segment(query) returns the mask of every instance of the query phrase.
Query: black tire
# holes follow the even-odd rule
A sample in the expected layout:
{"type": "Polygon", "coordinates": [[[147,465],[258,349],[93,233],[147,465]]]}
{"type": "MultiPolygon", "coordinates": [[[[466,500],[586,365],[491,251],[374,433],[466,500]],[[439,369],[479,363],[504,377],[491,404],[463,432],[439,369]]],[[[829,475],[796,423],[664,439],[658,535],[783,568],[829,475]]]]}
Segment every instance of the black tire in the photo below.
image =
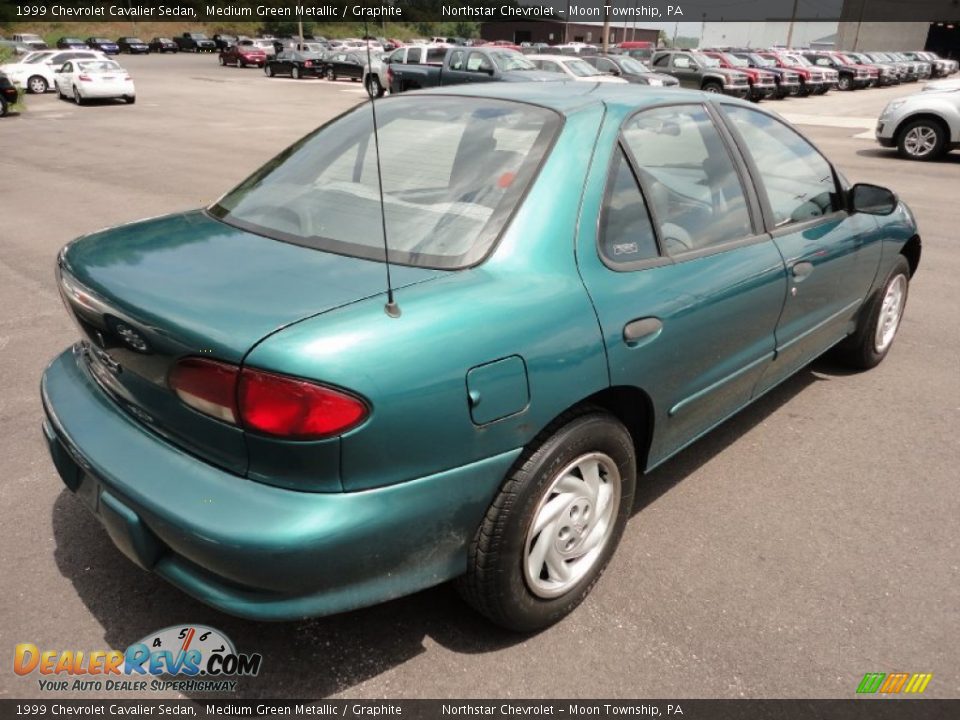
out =
{"type": "Polygon", "coordinates": [[[42,94],[46,92],[49,86],[46,80],[42,77],[38,75],[28,78],[26,85],[28,92],[35,94],[42,94]]]}
{"type": "Polygon", "coordinates": [[[941,123],[929,118],[922,118],[907,123],[897,132],[897,145],[899,154],[906,159],[921,161],[928,161],[936,159],[944,155],[947,149],[947,131],[941,123]],[[911,142],[913,135],[918,133],[928,137],[930,132],[935,139],[931,146],[924,145],[921,149],[920,144],[911,142]]]}
{"type": "Polygon", "coordinates": [[[124,99],[126,103],[130,105],[135,104],[136,100],[136,96],[124,96],[123,100],[124,99]]]}
{"type": "Polygon", "coordinates": [[[703,91],[709,93],[723,93],[723,88],[721,84],[715,81],[709,81],[704,84],[702,88],[703,91]]]}
{"type": "Polygon", "coordinates": [[[8,114],[9,110],[9,106],[7,102],[4,98],[0,97],[0,117],[4,117],[8,114]]]}
{"type": "Polygon", "coordinates": [[[909,294],[910,268],[905,257],[899,256],[883,284],[874,294],[861,312],[855,332],[835,348],[834,355],[840,361],[856,369],[867,370],[877,366],[886,356],[895,341],[895,337],[906,306],[909,294]],[[885,347],[878,349],[876,338],[884,304],[888,291],[901,276],[903,280],[903,297],[896,325],[893,328],[893,336],[885,347]]]}
{"type": "MultiPolygon", "coordinates": [[[[616,548],[632,508],[636,479],[636,460],[633,440],[625,427],[608,413],[596,409],[584,408],[567,414],[538,435],[513,466],[469,547],[467,573],[457,581],[458,589],[465,600],[489,619],[506,628],[521,632],[533,632],[552,625],[574,610],[585,598],[599,578],[616,548]],[[523,566],[527,548],[528,533],[537,513],[559,474],[571,463],[587,453],[602,453],[616,465],[620,480],[620,495],[609,521],[609,528],[599,552],[586,571],[571,587],[556,597],[545,597],[532,591],[523,566]]],[[[577,530],[581,539],[590,532],[581,525],[577,530]]],[[[565,509],[558,517],[567,518],[565,509]]]]}
{"type": "Polygon", "coordinates": [[[385,94],[385,90],[376,74],[372,73],[367,76],[366,87],[368,94],[372,97],[381,97],[385,94]]]}
{"type": "Polygon", "coordinates": [[[838,89],[844,91],[848,91],[853,89],[852,80],[847,76],[841,75],[838,81],[838,89]]]}
{"type": "Polygon", "coordinates": [[[291,77],[296,80],[300,80],[302,76],[299,67],[293,66],[291,70],[291,77]]]}
{"type": "Polygon", "coordinates": [[[332,68],[328,68],[325,73],[326,79],[330,81],[337,81],[337,76],[332,68]]]}

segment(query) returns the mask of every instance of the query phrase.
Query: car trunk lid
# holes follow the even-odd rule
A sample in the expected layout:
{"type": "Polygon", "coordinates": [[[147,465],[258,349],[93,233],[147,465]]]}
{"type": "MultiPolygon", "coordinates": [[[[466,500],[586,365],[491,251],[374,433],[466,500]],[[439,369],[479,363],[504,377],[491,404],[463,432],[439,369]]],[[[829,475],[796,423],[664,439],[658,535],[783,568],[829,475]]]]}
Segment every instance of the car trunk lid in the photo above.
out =
{"type": "MultiPolygon", "coordinates": [[[[241,429],[195,411],[183,404],[167,384],[170,370],[181,357],[202,356],[238,365],[261,339],[292,323],[385,292],[385,268],[380,262],[347,257],[284,243],[226,225],[199,211],[163,217],[106,230],[79,239],[63,250],[58,265],[61,295],[84,335],[82,350],[90,370],[105,390],[134,417],[185,449],[235,473],[246,473],[248,459],[244,435],[241,429]]],[[[395,288],[439,276],[442,271],[398,266],[393,273],[395,288]]]]}

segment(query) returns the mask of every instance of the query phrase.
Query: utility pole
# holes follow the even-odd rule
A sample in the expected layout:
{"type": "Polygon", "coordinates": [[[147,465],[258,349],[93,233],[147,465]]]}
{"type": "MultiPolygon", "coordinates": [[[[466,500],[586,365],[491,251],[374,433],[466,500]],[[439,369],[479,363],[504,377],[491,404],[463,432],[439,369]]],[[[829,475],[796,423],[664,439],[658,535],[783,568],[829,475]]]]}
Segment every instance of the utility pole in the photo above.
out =
{"type": "Polygon", "coordinates": [[[303,24],[302,20],[298,20],[298,29],[299,45],[299,49],[302,50],[303,48],[304,41],[303,24]]]}
{"type": "Polygon", "coordinates": [[[602,51],[605,55],[608,51],[608,45],[610,24],[609,13],[609,6],[605,6],[602,45],[602,51]]]}
{"type": "Polygon", "coordinates": [[[794,0],[790,23],[789,24],[786,44],[787,48],[791,48],[795,21],[796,21],[798,5],[799,0],[794,0]]]}

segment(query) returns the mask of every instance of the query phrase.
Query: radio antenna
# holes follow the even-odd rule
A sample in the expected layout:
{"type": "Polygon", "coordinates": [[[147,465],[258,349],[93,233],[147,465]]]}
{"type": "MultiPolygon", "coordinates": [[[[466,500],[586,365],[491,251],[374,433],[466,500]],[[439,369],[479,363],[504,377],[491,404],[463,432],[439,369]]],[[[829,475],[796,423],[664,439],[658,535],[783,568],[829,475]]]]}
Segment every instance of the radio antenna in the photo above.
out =
{"type": "MultiPolygon", "coordinates": [[[[400,317],[401,311],[394,298],[392,283],[384,196],[377,119],[374,94],[371,90],[371,84],[368,80],[365,84],[371,107],[379,197],[387,286],[387,302],[384,308],[387,315],[393,318],[400,317]]],[[[366,46],[367,66],[368,75],[374,72],[371,55],[367,20],[364,20],[364,41],[366,46]]]]}

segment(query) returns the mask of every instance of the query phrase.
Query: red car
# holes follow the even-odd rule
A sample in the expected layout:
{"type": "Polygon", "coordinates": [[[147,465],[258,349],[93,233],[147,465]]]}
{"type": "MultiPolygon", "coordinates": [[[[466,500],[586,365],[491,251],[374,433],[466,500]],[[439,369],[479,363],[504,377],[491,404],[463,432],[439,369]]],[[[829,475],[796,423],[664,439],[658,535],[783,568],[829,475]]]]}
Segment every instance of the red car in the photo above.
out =
{"type": "Polygon", "coordinates": [[[219,57],[219,61],[220,65],[235,65],[239,67],[255,66],[260,67],[264,66],[267,58],[265,51],[261,48],[255,45],[253,40],[245,39],[241,39],[235,44],[221,50],[219,57]]]}
{"type": "Polygon", "coordinates": [[[750,92],[747,98],[758,103],[761,99],[773,97],[777,94],[777,75],[771,72],[750,67],[747,61],[724,52],[707,50],[704,54],[719,61],[721,67],[739,71],[747,75],[750,86],[750,92]]]}
{"type": "Polygon", "coordinates": [[[773,52],[759,52],[760,57],[774,61],[778,67],[787,69],[798,74],[800,79],[800,86],[799,95],[804,97],[813,94],[823,94],[830,89],[830,84],[825,71],[810,64],[804,65],[789,57],[785,57],[773,52]]]}

